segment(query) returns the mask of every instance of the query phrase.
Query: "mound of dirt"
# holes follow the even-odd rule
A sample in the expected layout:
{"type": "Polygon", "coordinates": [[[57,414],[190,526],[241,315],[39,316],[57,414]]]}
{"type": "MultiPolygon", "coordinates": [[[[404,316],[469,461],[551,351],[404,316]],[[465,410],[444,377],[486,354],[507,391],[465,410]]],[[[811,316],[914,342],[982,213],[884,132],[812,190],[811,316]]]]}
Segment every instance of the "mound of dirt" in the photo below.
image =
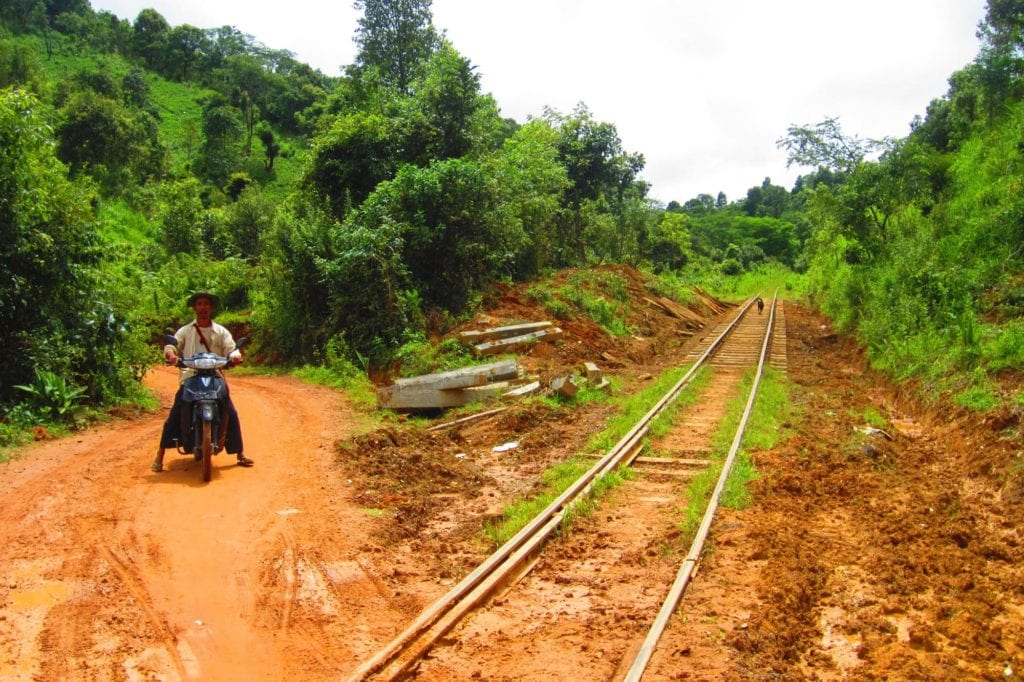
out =
{"type": "MultiPolygon", "coordinates": [[[[389,540],[420,536],[442,506],[451,504],[453,495],[463,500],[484,499],[493,503],[479,505],[481,514],[497,514],[503,500],[524,495],[539,484],[539,474],[550,465],[580,450],[591,436],[602,428],[610,410],[606,402],[575,403],[571,401],[543,403],[518,399],[508,402],[493,401],[467,413],[482,411],[502,405],[507,409],[487,418],[430,432],[421,427],[452,422],[455,417],[437,410],[428,421],[414,428],[403,427],[404,417],[397,423],[342,445],[338,461],[354,479],[360,504],[391,514],[395,521],[383,532],[389,540]],[[516,446],[497,455],[491,449],[513,441],[516,446]]],[[[628,266],[618,265],[559,272],[544,288],[549,291],[588,287],[592,296],[603,295],[597,287],[614,285],[618,299],[607,293],[604,298],[615,303],[630,333],[616,336],[578,310],[555,320],[529,285],[498,284],[484,300],[481,312],[472,320],[452,330],[443,338],[457,338],[464,331],[551,320],[563,330],[564,338],[552,343],[536,343],[515,357],[525,374],[538,377],[545,388],[556,377],[582,373],[584,362],[594,362],[624,393],[637,390],[666,366],[678,364],[702,332],[698,325],[730,305],[697,291],[688,309],[694,318],[686,322],[653,302],[660,297],[648,287],[644,274],[628,266]]]]}
{"type": "MultiPolygon", "coordinates": [[[[551,320],[565,332],[564,339],[555,345],[539,343],[517,358],[528,373],[540,375],[542,379],[578,371],[584,362],[589,361],[626,375],[639,366],[659,366],[662,356],[673,356],[701,329],[692,322],[685,322],[654,303],[660,296],[649,288],[646,274],[626,265],[605,265],[585,270],[571,269],[558,272],[542,287],[545,292],[585,290],[592,295],[603,299],[621,314],[629,333],[616,336],[583,312],[570,306],[557,308],[555,315],[541,301],[535,285],[497,284],[484,300],[482,311],[471,321],[453,330],[448,336],[457,338],[458,332],[538,321],[551,320]]],[[[730,305],[695,289],[695,302],[687,306],[698,323],[702,323],[730,305]]]]}

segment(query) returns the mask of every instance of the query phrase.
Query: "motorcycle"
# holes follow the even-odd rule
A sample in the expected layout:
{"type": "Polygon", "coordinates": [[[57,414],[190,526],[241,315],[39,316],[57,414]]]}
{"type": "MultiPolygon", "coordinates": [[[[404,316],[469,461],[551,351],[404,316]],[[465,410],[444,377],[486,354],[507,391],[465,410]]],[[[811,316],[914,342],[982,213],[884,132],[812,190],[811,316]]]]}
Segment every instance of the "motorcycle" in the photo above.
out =
{"type": "MultiPolygon", "coordinates": [[[[195,373],[182,383],[181,437],[178,441],[177,450],[182,455],[192,454],[196,461],[202,461],[201,471],[204,483],[210,481],[212,474],[212,458],[224,448],[227,429],[227,418],[228,386],[220,371],[233,367],[231,359],[211,352],[202,352],[189,357],[179,357],[176,367],[194,369],[195,373]]],[[[165,344],[177,347],[177,339],[167,334],[164,338],[165,344]]],[[[236,350],[248,344],[248,338],[242,338],[236,344],[236,350]]]]}

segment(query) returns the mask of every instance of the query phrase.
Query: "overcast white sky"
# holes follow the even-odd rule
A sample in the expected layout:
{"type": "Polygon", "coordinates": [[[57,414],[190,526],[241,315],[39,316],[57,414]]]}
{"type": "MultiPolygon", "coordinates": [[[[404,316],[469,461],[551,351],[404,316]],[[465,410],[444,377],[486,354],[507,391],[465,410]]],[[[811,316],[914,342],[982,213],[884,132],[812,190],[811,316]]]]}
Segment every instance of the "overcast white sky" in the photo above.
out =
{"type": "MultiPolygon", "coordinates": [[[[598,120],[614,123],[627,151],[643,153],[647,161],[642,176],[652,185],[651,196],[666,203],[724,191],[731,202],[767,177],[789,189],[802,169],[785,167],[785,156],[775,145],[790,124],[809,124],[837,116],[845,133],[863,138],[905,137],[912,119],[948,90],[947,77],[977,56],[976,24],[984,17],[985,0],[539,0],[433,0],[434,23],[479,70],[484,91],[493,94],[504,115],[523,122],[530,116],[540,116],[546,104],[566,114],[583,101],[598,120]]],[[[334,76],[355,58],[354,34],[358,15],[350,0],[287,0],[92,0],[92,6],[133,21],[141,9],[152,6],[173,25],[186,23],[205,29],[229,24],[271,48],[291,50],[298,59],[334,76]]]]}

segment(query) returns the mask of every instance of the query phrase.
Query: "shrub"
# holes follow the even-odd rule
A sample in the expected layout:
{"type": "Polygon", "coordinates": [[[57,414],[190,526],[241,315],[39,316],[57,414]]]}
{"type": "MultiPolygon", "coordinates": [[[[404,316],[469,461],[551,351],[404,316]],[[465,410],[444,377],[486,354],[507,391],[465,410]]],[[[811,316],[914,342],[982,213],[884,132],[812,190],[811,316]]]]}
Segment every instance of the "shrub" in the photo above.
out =
{"type": "Polygon", "coordinates": [[[73,411],[83,398],[85,393],[85,388],[73,386],[62,377],[47,370],[37,369],[34,382],[30,385],[18,385],[14,387],[30,394],[33,407],[39,412],[49,418],[58,421],[63,421],[69,419],[73,411]]]}

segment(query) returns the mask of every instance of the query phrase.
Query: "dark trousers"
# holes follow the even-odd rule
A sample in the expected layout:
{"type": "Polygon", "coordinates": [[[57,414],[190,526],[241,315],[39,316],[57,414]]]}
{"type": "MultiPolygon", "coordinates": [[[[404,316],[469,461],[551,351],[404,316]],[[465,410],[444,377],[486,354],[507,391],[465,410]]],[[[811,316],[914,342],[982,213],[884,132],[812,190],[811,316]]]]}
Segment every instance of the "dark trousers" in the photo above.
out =
{"type": "MultiPolygon", "coordinates": [[[[181,438],[181,413],[184,403],[182,399],[183,388],[179,387],[169,414],[164,424],[160,442],[160,448],[176,448],[181,438]]],[[[239,419],[237,412],[229,396],[227,402],[227,412],[225,416],[227,423],[225,449],[230,454],[243,453],[243,444],[239,419]]]]}

